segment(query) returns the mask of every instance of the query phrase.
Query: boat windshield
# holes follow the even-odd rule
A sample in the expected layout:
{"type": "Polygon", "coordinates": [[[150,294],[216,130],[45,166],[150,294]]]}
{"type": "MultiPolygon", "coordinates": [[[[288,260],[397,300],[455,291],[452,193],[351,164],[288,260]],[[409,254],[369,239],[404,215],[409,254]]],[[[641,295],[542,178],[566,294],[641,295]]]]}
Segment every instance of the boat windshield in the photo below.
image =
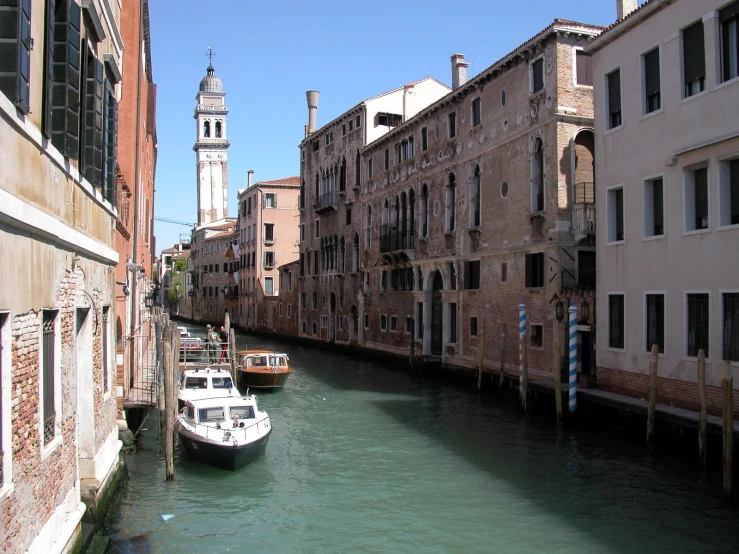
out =
{"type": "Polygon", "coordinates": [[[215,389],[225,389],[232,388],[232,383],[230,377],[212,377],[212,387],[215,389]]]}
{"type": "Polygon", "coordinates": [[[207,389],[207,377],[187,377],[185,381],[185,389],[207,389]]]}
{"type": "Polygon", "coordinates": [[[270,356],[270,366],[287,366],[286,361],[284,356],[270,356]]]}
{"type": "Polygon", "coordinates": [[[247,359],[247,367],[267,367],[267,356],[253,356],[248,358],[247,359]]]}
{"type": "Polygon", "coordinates": [[[253,406],[232,406],[230,409],[230,415],[232,419],[236,417],[240,419],[247,419],[255,417],[254,410],[253,406]]]}
{"type": "Polygon", "coordinates": [[[200,423],[213,422],[217,422],[224,421],[224,411],[223,407],[214,407],[210,408],[202,408],[198,410],[199,420],[200,423]]]}

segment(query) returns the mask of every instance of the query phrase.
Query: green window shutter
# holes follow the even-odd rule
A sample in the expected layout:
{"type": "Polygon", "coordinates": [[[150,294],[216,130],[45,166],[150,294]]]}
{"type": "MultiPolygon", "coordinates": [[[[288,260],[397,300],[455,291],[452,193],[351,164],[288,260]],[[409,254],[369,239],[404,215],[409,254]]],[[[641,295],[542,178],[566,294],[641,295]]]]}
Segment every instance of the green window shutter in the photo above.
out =
{"type": "Polygon", "coordinates": [[[51,139],[52,133],[52,109],[53,87],[54,55],[55,10],[55,0],[47,0],[46,5],[46,19],[44,49],[44,65],[45,69],[43,106],[42,129],[43,133],[46,138],[51,139]]]}
{"type": "Polygon", "coordinates": [[[105,198],[112,203],[110,204],[116,205],[117,197],[117,145],[118,123],[118,108],[117,101],[111,86],[109,85],[106,89],[106,134],[105,138],[106,146],[105,198]]]}
{"type": "Polygon", "coordinates": [[[66,158],[76,159],[79,157],[80,85],[80,29],[81,13],[78,3],[68,0],[56,0],[56,9],[54,39],[54,50],[51,137],[52,142],[66,158]]]}
{"type": "Polygon", "coordinates": [[[31,7],[31,0],[3,0],[0,4],[0,89],[14,104],[22,113],[28,114],[30,110],[30,54],[31,34],[30,29],[31,7]]]}
{"type": "Polygon", "coordinates": [[[103,100],[102,96],[103,88],[103,64],[88,52],[88,59],[85,78],[84,112],[83,157],[83,175],[93,186],[98,187],[102,186],[103,147],[103,100]]]}

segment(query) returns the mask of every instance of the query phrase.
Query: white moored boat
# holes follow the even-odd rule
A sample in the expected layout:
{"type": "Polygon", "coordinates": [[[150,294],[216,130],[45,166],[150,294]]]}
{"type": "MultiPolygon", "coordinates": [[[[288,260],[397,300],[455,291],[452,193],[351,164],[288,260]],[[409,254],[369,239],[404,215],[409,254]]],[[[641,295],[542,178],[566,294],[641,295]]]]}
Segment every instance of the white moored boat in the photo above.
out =
{"type": "Polygon", "coordinates": [[[181,373],[178,389],[178,406],[180,410],[188,400],[193,400],[209,398],[224,398],[236,396],[240,396],[228,371],[217,368],[207,368],[186,370],[181,373]]]}
{"type": "Polygon", "coordinates": [[[256,395],[243,397],[237,396],[222,398],[213,398],[187,401],[177,418],[175,428],[189,459],[229,470],[234,470],[242,467],[259,456],[264,455],[267,443],[272,430],[268,414],[258,409],[256,395]]]}

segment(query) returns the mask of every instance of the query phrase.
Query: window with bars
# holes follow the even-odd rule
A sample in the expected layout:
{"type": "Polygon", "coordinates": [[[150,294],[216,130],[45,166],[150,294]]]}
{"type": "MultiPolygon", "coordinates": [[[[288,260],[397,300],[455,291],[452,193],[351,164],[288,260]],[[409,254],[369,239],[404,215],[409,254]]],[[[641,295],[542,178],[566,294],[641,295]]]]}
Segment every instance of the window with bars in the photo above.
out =
{"type": "Polygon", "coordinates": [[[42,388],[43,440],[44,444],[48,444],[55,437],[55,334],[56,320],[58,313],[56,310],[44,310],[42,317],[42,375],[43,383],[42,388]]]}
{"type": "Polygon", "coordinates": [[[618,294],[609,295],[609,347],[620,349],[624,349],[625,323],[625,308],[624,295],[618,294]]]}
{"type": "Polygon", "coordinates": [[[703,349],[706,358],[709,358],[709,294],[705,293],[687,294],[687,355],[693,357],[697,356],[700,349],[703,349]]]}
{"type": "Polygon", "coordinates": [[[705,52],[704,31],[703,22],[699,20],[695,23],[682,31],[684,90],[684,97],[689,97],[702,92],[705,88],[705,78],[706,74],[705,63],[705,52]]]}
{"type": "Polygon", "coordinates": [[[739,293],[724,293],[722,296],[722,321],[723,343],[723,349],[722,360],[739,361],[739,293]]]}
{"type": "Polygon", "coordinates": [[[109,307],[104,305],[102,312],[102,362],[103,384],[103,391],[106,392],[109,390],[109,360],[108,356],[109,346],[109,307]]]}
{"type": "Polygon", "coordinates": [[[660,353],[664,353],[664,331],[665,327],[664,310],[664,294],[646,294],[646,340],[645,351],[650,352],[654,344],[658,345],[660,353]]]}

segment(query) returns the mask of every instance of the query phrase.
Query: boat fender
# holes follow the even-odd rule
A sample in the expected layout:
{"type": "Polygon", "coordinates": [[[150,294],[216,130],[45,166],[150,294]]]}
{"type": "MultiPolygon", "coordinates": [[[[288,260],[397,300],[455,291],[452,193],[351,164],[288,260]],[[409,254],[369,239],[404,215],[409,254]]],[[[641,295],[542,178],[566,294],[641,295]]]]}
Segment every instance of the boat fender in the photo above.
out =
{"type": "Polygon", "coordinates": [[[220,430],[221,428],[221,427],[220,423],[216,423],[216,429],[220,430]]]}
{"type": "Polygon", "coordinates": [[[245,423],[243,421],[239,423],[239,428],[243,428],[245,427],[245,423]]]}

